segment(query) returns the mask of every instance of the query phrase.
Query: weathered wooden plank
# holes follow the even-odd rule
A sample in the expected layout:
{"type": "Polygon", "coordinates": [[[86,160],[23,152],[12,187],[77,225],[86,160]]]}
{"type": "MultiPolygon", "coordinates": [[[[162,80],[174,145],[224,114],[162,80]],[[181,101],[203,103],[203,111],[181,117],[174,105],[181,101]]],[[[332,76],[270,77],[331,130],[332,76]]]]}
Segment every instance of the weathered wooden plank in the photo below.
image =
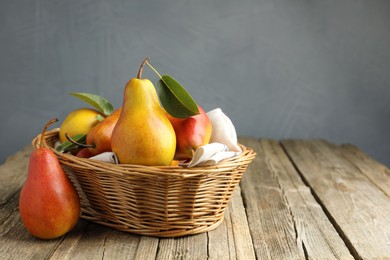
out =
{"type": "MultiPolygon", "coordinates": [[[[106,238],[104,245],[104,254],[103,252],[104,259],[110,259],[114,260],[119,259],[135,259],[140,242],[141,236],[113,230],[107,233],[106,238]]],[[[152,242],[148,252],[153,251],[152,242]]],[[[143,253],[139,252],[139,256],[143,253]]],[[[147,259],[145,258],[139,258],[142,259],[147,259]]],[[[155,255],[155,250],[154,255],[155,255]]]]}
{"type": "MultiPolygon", "coordinates": [[[[8,157],[4,164],[0,165],[0,206],[5,205],[10,198],[21,188],[26,178],[27,174],[28,161],[30,154],[33,149],[32,145],[28,145],[18,152],[13,155],[8,157]]],[[[1,224],[1,218],[0,221],[1,224]]]]}
{"type": "MultiPolygon", "coordinates": [[[[219,227],[212,231],[208,232],[208,237],[209,259],[227,259],[231,260],[236,259],[236,252],[234,238],[233,229],[231,220],[229,206],[226,210],[224,220],[219,227]]],[[[233,195],[232,200],[237,196],[236,191],[233,195]]]]}
{"type": "Polygon", "coordinates": [[[136,255],[134,259],[139,260],[155,259],[157,254],[157,251],[159,243],[159,239],[154,237],[149,237],[143,236],[141,237],[140,238],[140,242],[137,248],[137,250],[136,255]]]}
{"type": "Polygon", "coordinates": [[[0,236],[8,231],[15,223],[9,221],[13,219],[12,214],[18,213],[19,193],[20,192],[16,192],[13,196],[8,199],[7,203],[1,206],[0,207],[0,236]]]}
{"type": "MultiPolygon", "coordinates": [[[[229,211],[228,213],[230,217],[232,231],[233,231],[235,246],[234,244],[236,259],[255,259],[255,254],[252,239],[250,233],[249,226],[242,197],[241,196],[241,189],[238,185],[234,191],[234,195],[231,200],[228,207],[229,211]]],[[[209,248],[212,249],[212,247],[209,248]]]]}
{"type": "Polygon", "coordinates": [[[248,220],[257,259],[305,259],[304,253],[301,247],[297,245],[295,228],[293,218],[289,206],[277,181],[277,177],[273,171],[268,167],[265,161],[265,153],[259,142],[254,141],[254,139],[247,139],[241,138],[240,142],[254,149],[257,153],[255,160],[249,166],[241,181],[241,187],[247,214],[248,220]]]}
{"type": "Polygon", "coordinates": [[[50,259],[131,259],[155,259],[159,239],[157,238],[136,235],[122,232],[90,222],[82,220],[81,219],[77,227],[66,235],[64,239],[55,251],[50,259]]]}
{"type": "Polygon", "coordinates": [[[156,259],[174,259],[179,257],[179,253],[177,251],[177,245],[178,243],[175,238],[161,238],[159,242],[158,254],[157,255],[156,259]]]}
{"type": "Polygon", "coordinates": [[[261,140],[260,144],[264,152],[264,159],[268,167],[276,178],[284,194],[292,213],[297,235],[297,245],[302,247],[309,259],[353,259],[348,249],[332,224],[329,220],[324,212],[311,193],[310,188],[305,185],[296,170],[279,143],[271,140],[261,140]]]}
{"type": "Polygon", "coordinates": [[[1,225],[0,230],[0,259],[48,259],[52,253],[61,242],[62,238],[47,241],[38,239],[29,234],[27,230],[24,227],[20,218],[18,210],[17,209],[18,197],[17,194],[14,198],[8,201],[9,205],[13,205],[13,210],[1,225]]]}
{"type": "Polygon", "coordinates": [[[174,238],[164,238],[160,239],[158,254],[156,259],[162,259],[160,260],[171,259],[207,259],[208,255],[207,240],[207,233],[196,234],[196,235],[174,238]]]}
{"type": "Polygon", "coordinates": [[[358,167],[361,172],[381,189],[385,193],[390,197],[390,169],[384,165],[376,161],[364,153],[354,145],[347,144],[341,146],[339,150],[340,151],[339,155],[344,157],[357,167],[358,167]]]}
{"type": "Polygon", "coordinates": [[[150,255],[153,250],[153,243],[150,243],[150,246],[147,251],[140,246],[141,236],[131,234],[122,232],[83,220],[80,220],[76,228],[67,234],[61,243],[51,257],[53,259],[154,259],[156,251],[154,253],[151,257],[146,258],[145,255],[150,255]],[[137,258],[137,253],[141,257],[137,258]]]}
{"type": "Polygon", "coordinates": [[[368,179],[361,171],[344,158],[338,155],[336,151],[337,147],[326,142],[318,140],[305,141],[303,140],[289,140],[283,142],[283,145],[304,179],[307,185],[309,185],[347,245],[355,257],[366,259],[373,259],[384,258],[390,256],[390,200],[388,196],[368,179]]]}
{"type": "Polygon", "coordinates": [[[28,145],[20,151],[11,156],[8,157],[4,164],[0,165],[0,235],[4,233],[8,230],[12,228],[15,223],[9,223],[10,219],[15,219],[10,215],[14,214],[18,206],[19,191],[23,184],[25,180],[27,175],[27,171],[29,156],[32,150],[32,146],[28,145]]]}
{"type": "Polygon", "coordinates": [[[55,251],[51,257],[51,259],[81,259],[85,260],[96,259],[102,259],[104,254],[106,236],[110,230],[108,228],[82,220],[78,223],[77,227],[66,235],[65,238],[55,251]]]}
{"type": "Polygon", "coordinates": [[[242,199],[240,186],[236,187],[236,188],[226,211],[224,221],[217,229],[208,232],[208,237],[209,259],[254,259],[255,255],[244,205],[242,199]]]}
{"type": "Polygon", "coordinates": [[[389,255],[390,235],[390,218],[388,169],[361,153],[357,148],[346,146],[340,148],[324,142],[293,141],[289,148],[289,141],[284,142],[285,148],[299,170],[302,178],[298,173],[280,145],[271,140],[240,139],[241,142],[255,149],[258,155],[245,174],[241,183],[243,199],[240,195],[240,189],[236,190],[220,227],[207,233],[180,238],[164,239],[134,235],[121,232],[82,220],[73,231],[61,238],[49,241],[35,239],[24,229],[17,210],[18,194],[27,172],[27,163],[31,147],[11,157],[0,168],[0,193],[2,201],[0,205],[0,255],[5,259],[12,259],[16,257],[44,259],[156,259],[202,259],[253,259],[256,255],[258,259],[338,258],[345,259],[352,257],[326,217],[328,216],[356,257],[366,258],[385,257],[389,255]],[[319,203],[312,196],[311,189],[319,203]]]}

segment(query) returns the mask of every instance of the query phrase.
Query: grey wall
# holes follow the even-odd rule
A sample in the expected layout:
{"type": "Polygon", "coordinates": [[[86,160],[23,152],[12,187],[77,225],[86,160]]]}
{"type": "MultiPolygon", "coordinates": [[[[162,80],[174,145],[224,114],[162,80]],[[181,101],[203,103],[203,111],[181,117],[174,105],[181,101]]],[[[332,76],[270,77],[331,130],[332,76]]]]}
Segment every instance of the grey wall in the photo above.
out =
{"type": "MultiPolygon", "coordinates": [[[[151,63],[162,73],[170,74],[181,82],[206,111],[219,106],[231,117],[240,135],[279,139],[288,138],[323,138],[336,143],[353,143],[378,160],[390,166],[390,0],[342,0],[338,1],[310,0],[270,0],[164,1],[91,1],[15,0],[2,2],[0,8],[0,93],[1,145],[0,162],[30,142],[48,120],[55,116],[61,120],[73,109],[85,105],[67,94],[73,91],[92,92],[106,97],[117,106],[121,104],[123,87],[127,80],[135,76],[141,61],[147,56],[151,57],[151,63]]],[[[155,82],[158,78],[149,70],[144,74],[155,82]]]]}

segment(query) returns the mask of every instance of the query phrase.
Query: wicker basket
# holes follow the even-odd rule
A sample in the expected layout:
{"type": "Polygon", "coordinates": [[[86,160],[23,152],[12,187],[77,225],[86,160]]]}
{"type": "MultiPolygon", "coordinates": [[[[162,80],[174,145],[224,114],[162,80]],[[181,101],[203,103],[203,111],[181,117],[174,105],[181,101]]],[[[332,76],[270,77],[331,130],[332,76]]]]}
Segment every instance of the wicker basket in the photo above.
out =
{"type": "MultiPolygon", "coordinates": [[[[186,168],[178,166],[148,166],[117,164],[111,164],[78,157],[68,154],[59,153],[52,146],[58,138],[58,128],[46,133],[44,140],[44,146],[53,150],[58,158],[64,170],[76,188],[80,198],[81,206],[81,217],[88,220],[122,231],[145,235],[161,237],[174,237],[195,234],[211,230],[215,228],[222,222],[225,210],[235,188],[238,184],[249,163],[254,159],[255,154],[253,150],[242,145],[243,154],[223,161],[214,166],[186,168]]],[[[40,134],[33,141],[33,146],[39,146],[40,134]]]]}

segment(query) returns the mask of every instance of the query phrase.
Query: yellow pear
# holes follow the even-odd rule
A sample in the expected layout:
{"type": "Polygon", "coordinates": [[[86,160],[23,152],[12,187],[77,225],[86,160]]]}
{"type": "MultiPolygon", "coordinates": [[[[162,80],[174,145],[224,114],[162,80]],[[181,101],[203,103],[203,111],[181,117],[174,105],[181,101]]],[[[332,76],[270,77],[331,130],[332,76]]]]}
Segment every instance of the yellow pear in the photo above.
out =
{"type": "Polygon", "coordinates": [[[147,60],[147,58],[140,67],[137,78],[129,80],[125,88],[122,108],[121,113],[112,133],[111,142],[112,150],[117,156],[120,163],[128,164],[151,165],[170,165],[174,157],[176,146],[176,138],[174,130],[166,114],[166,112],[160,105],[155,87],[149,79],[141,79],[142,69],[147,60]]]}

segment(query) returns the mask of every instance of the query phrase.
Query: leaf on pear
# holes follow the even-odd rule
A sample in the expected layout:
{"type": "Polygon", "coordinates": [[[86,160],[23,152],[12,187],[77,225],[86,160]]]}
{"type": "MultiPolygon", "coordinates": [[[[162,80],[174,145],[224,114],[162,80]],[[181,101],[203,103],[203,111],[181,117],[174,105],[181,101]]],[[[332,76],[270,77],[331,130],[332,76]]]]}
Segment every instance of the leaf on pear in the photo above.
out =
{"type": "MultiPolygon", "coordinates": [[[[57,147],[56,150],[60,152],[65,152],[73,150],[79,148],[79,146],[78,145],[71,142],[67,140],[67,141],[64,142],[57,147]]],[[[86,134],[78,134],[74,136],[73,135],[72,140],[73,140],[77,142],[82,144],[86,144],[86,134]]]]}
{"type": "Polygon", "coordinates": [[[106,118],[99,114],[97,116],[96,114],[96,119],[100,122],[104,120],[106,118]]]}
{"type": "Polygon", "coordinates": [[[200,113],[196,103],[187,91],[173,78],[167,75],[162,75],[160,79],[157,83],[157,92],[162,105],[168,113],[174,117],[181,118],[186,118],[200,113]]]}
{"type": "Polygon", "coordinates": [[[86,102],[91,105],[97,109],[106,116],[109,116],[114,110],[114,108],[112,104],[106,99],[98,95],[89,93],[73,92],[69,94],[73,96],[74,96],[86,102]]]}

